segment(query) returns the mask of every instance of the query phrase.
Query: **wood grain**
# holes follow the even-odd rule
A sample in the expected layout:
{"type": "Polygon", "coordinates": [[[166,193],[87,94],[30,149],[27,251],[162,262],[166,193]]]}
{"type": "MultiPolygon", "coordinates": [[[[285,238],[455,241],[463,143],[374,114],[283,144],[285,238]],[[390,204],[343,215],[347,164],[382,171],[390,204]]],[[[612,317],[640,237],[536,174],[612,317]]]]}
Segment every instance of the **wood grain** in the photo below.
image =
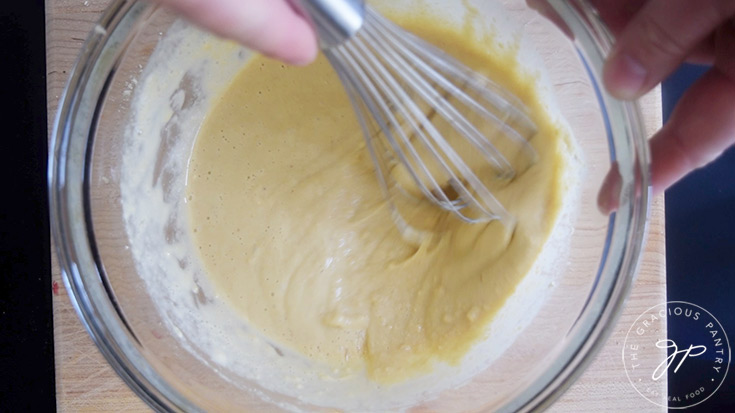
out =
{"type": "MultiPolygon", "coordinates": [[[[621,359],[622,344],[626,333],[635,318],[648,308],[666,301],[665,284],[664,202],[661,196],[652,201],[647,241],[636,283],[618,324],[606,345],[583,375],[550,410],[555,411],[573,412],[602,411],[659,411],[663,410],[644,400],[628,383],[621,359]]],[[[52,268],[57,401],[59,411],[146,411],[150,410],[122,381],[105,361],[82,326],[73,309],[63,284],[55,253],[52,268]]],[[[105,0],[46,0],[47,26],[47,70],[49,119],[54,119],[64,86],[84,40],[109,1],[105,0]]],[[[657,89],[640,101],[649,135],[661,126],[661,108],[660,91],[657,89]]],[[[660,384],[662,394],[666,394],[666,382],[660,384]]]]}

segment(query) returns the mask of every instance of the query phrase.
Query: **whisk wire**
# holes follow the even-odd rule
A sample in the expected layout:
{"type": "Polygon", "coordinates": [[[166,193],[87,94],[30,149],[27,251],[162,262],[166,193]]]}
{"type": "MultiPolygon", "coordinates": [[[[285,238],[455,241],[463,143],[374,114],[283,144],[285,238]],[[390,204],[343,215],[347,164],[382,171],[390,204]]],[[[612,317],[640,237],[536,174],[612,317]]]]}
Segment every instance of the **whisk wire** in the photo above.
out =
{"type": "MultiPolygon", "coordinates": [[[[390,88],[379,78],[374,78],[368,75],[375,65],[380,66],[379,62],[372,66],[366,61],[363,53],[353,50],[352,44],[338,50],[347,64],[364,80],[364,86],[370,99],[372,109],[370,111],[375,120],[387,126],[381,128],[399,159],[404,164],[416,165],[416,168],[406,168],[416,182],[429,182],[433,188],[433,191],[420,184],[419,187],[423,194],[430,199],[435,198],[434,192],[442,199],[436,201],[441,203],[443,207],[450,209],[456,213],[460,213],[459,208],[453,205],[422,160],[404,132],[401,128],[389,127],[399,123],[395,116],[394,110],[387,105],[386,101],[397,101],[390,88]],[[402,147],[393,135],[394,130],[404,145],[402,147]],[[425,180],[416,175],[417,170],[422,172],[425,180]],[[410,162],[406,154],[406,149],[414,162],[410,162]],[[388,96],[382,96],[381,91],[388,96]],[[378,88],[374,83],[378,83],[378,88]]],[[[401,113],[408,119],[412,121],[410,117],[406,117],[405,109],[401,107],[401,113]]],[[[373,135],[367,135],[366,139],[371,142],[373,135]]],[[[361,45],[356,37],[354,44],[361,45]]],[[[418,125],[411,125],[418,131],[418,125]]]]}
{"type": "MultiPolygon", "coordinates": [[[[398,133],[406,148],[428,177],[437,191],[441,187],[431,176],[426,166],[422,163],[421,159],[403,129],[399,127],[400,123],[394,114],[398,113],[409,123],[415,133],[424,136],[422,127],[430,130],[434,127],[427,120],[421,125],[416,124],[416,118],[412,117],[410,111],[414,114],[422,113],[421,109],[407,96],[405,91],[385,69],[381,64],[372,54],[366,53],[368,51],[361,39],[354,39],[357,51],[354,55],[355,59],[359,62],[360,70],[364,67],[368,70],[378,74],[370,79],[377,84],[378,88],[373,88],[373,97],[379,101],[385,114],[389,119],[389,124],[394,126],[388,130],[389,134],[394,131],[398,133]],[[391,107],[385,101],[392,102],[401,102],[404,104],[391,107]],[[402,95],[397,98],[396,93],[402,95]]],[[[402,146],[397,146],[398,153],[403,153],[402,146]]],[[[431,191],[424,191],[427,196],[432,197],[431,191]]],[[[451,172],[448,168],[446,172],[451,172]]]]}
{"type": "MultiPolygon", "coordinates": [[[[356,50],[349,45],[344,48],[345,58],[355,71],[372,81],[366,84],[373,98],[384,111],[379,117],[387,116],[389,128],[387,137],[402,160],[407,161],[406,157],[390,132],[396,131],[418,166],[428,178],[433,190],[426,187],[425,182],[417,177],[414,168],[408,168],[423,194],[444,208],[450,209],[466,221],[473,222],[504,217],[506,213],[503,207],[491,194],[441,134],[407,91],[386,68],[397,64],[398,57],[378,48],[379,42],[371,42],[370,30],[364,30],[352,40],[356,50]],[[414,133],[419,135],[417,141],[423,144],[434,157],[447,177],[447,181],[459,195],[462,203],[448,199],[445,192],[428,171],[425,165],[426,159],[421,160],[393,114],[397,111],[409,123],[414,133]],[[466,214],[461,210],[470,205],[481,211],[475,211],[479,219],[466,214]],[[471,192],[462,182],[455,172],[455,169],[472,188],[471,192]],[[392,109],[384,102],[401,102],[392,109]],[[370,50],[366,43],[373,46],[376,50],[370,50]],[[387,61],[383,62],[379,61],[378,56],[387,61]]],[[[430,95],[425,99],[437,106],[436,99],[445,99],[439,95],[435,97],[430,95]]],[[[416,84],[408,84],[409,90],[419,89],[416,84]]],[[[471,133],[462,129],[462,133],[471,133]]]]}
{"type": "MultiPolygon", "coordinates": [[[[447,94],[457,98],[461,101],[468,100],[475,104],[480,111],[481,106],[467,97],[462,90],[449,82],[444,78],[440,76],[431,77],[432,68],[420,61],[415,60],[415,56],[400,43],[381,35],[379,31],[377,31],[379,37],[373,38],[378,49],[387,61],[402,69],[407,83],[426,101],[434,103],[434,108],[439,114],[447,119],[458,131],[466,136],[470,141],[496,169],[499,175],[505,178],[510,178],[513,174],[513,167],[476,127],[463,116],[426,80],[422,78],[418,71],[395,51],[388,47],[379,47],[385,42],[390,42],[406,56],[414,58],[413,64],[426,67],[419,67],[429,73],[429,78],[443,88],[447,94]]],[[[371,31],[367,31],[366,35],[372,35],[371,31]]]]}
{"type": "MultiPolygon", "coordinates": [[[[376,172],[396,223],[405,235],[420,233],[405,218],[418,218],[420,214],[404,210],[407,205],[421,206],[421,199],[427,199],[467,222],[484,222],[497,219],[510,226],[515,222],[489,188],[498,188],[531,165],[537,155],[528,141],[536,132],[535,126],[526,113],[526,108],[518,98],[412,34],[405,32],[358,0],[343,2],[364,18],[360,27],[349,24],[350,32],[321,45],[343,84],[357,115],[370,154],[376,166],[376,172]]],[[[334,10],[309,7],[308,11],[322,34],[341,33],[343,19],[334,10]]],[[[320,3],[314,0],[301,0],[311,5],[320,3]]]]}
{"type": "Polygon", "coordinates": [[[504,135],[513,140],[522,148],[529,161],[524,167],[534,162],[537,155],[526,139],[536,133],[535,125],[528,116],[526,107],[521,101],[490,80],[465,68],[460,62],[445,53],[408,32],[404,31],[369,7],[366,11],[366,20],[378,28],[376,32],[381,34],[382,39],[388,41],[412,58],[412,61],[433,80],[441,87],[448,91],[462,103],[494,123],[501,128],[504,135]],[[481,98],[490,104],[486,107],[449,82],[450,78],[460,79],[470,89],[477,92],[481,98]],[[497,113],[502,115],[503,119],[487,107],[495,108],[497,113]],[[512,123],[522,130],[519,131],[508,124],[512,123]],[[448,76],[440,74],[438,70],[444,71],[448,76]],[[436,66],[437,71],[427,61],[436,66]]]}
{"type": "Polygon", "coordinates": [[[376,167],[376,172],[381,189],[386,195],[392,218],[398,229],[407,240],[419,243],[429,235],[408,223],[390,195],[390,188],[388,188],[386,174],[388,170],[384,157],[377,154],[385,152],[375,148],[375,140],[367,138],[379,134],[381,130],[386,130],[387,126],[377,110],[371,98],[366,98],[367,92],[342,65],[337,63],[339,58],[335,54],[342,54],[340,50],[329,50],[324,52],[332,64],[344,86],[358,119],[369,153],[376,167]],[[370,123],[364,115],[366,111],[370,113],[374,122],[378,124],[376,129],[370,129],[370,123]]]}
{"type": "Polygon", "coordinates": [[[446,72],[453,77],[461,78],[469,81],[479,88],[489,88],[492,93],[486,96],[492,103],[500,107],[512,105],[524,106],[518,99],[510,95],[502,88],[493,82],[477,73],[468,69],[461,63],[441,50],[399,27],[369,7],[366,11],[366,20],[372,23],[375,27],[379,28],[378,32],[390,35],[385,37],[395,42],[400,42],[419,55],[418,61],[425,58],[439,69],[446,72]]]}

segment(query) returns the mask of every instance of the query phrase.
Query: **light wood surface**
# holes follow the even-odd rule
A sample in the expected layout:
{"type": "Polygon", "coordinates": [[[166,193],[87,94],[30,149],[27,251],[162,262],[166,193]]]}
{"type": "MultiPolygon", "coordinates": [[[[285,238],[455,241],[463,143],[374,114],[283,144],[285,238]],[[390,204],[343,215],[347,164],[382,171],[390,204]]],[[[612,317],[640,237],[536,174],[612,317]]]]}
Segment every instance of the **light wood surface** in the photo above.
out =
{"type": "MultiPolygon", "coordinates": [[[[607,344],[584,374],[550,410],[559,412],[616,411],[659,411],[664,410],[648,402],[635,392],[627,379],[621,359],[622,347],[626,332],[637,316],[648,308],[666,301],[665,268],[664,206],[662,196],[652,201],[648,236],[637,280],[619,322],[607,344]]],[[[64,287],[54,251],[52,269],[57,402],[60,411],[149,411],[148,407],[128,388],[105,361],[80,323],[64,287]]],[[[49,119],[54,119],[64,85],[84,40],[109,1],[105,0],[46,0],[47,30],[47,70],[49,119]]],[[[649,135],[661,125],[661,107],[660,92],[658,88],[641,101],[649,135]]],[[[662,382],[660,391],[665,395],[666,383],[662,382]]]]}

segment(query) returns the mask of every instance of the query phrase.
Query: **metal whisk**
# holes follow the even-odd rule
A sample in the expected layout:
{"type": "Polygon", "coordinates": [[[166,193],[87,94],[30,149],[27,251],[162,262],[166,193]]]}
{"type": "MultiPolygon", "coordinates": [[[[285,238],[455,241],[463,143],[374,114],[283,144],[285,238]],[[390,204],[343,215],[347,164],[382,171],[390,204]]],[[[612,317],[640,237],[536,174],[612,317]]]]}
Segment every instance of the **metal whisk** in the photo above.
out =
{"type": "MultiPolygon", "coordinates": [[[[536,154],[528,141],[536,132],[536,127],[526,114],[527,110],[517,97],[424,41],[396,26],[359,0],[295,0],[291,3],[304,15],[310,17],[317,31],[322,48],[346,88],[358,117],[379,178],[395,208],[395,196],[423,197],[471,224],[498,219],[513,223],[513,218],[490,191],[529,167],[535,160],[536,154]]],[[[398,225],[410,226],[398,212],[398,225]]]]}

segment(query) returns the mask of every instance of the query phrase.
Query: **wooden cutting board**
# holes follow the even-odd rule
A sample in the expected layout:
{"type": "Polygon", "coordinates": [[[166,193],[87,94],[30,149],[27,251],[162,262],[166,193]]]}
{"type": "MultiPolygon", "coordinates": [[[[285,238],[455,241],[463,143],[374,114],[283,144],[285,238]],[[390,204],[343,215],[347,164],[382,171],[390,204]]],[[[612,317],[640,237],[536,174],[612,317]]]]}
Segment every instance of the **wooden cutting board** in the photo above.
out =
{"type": "MultiPolygon", "coordinates": [[[[644,310],[666,301],[665,272],[664,198],[660,196],[652,200],[648,237],[637,279],[619,322],[606,345],[583,375],[550,410],[562,412],[617,411],[663,411],[664,409],[646,401],[632,388],[626,376],[621,359],[622,345],[629,327],[644,310]]],[[[94,412],[147,411],[151,410],[126,385],[105,361],[82,326],[73,309],[63,283],[54,250],[52,270],[57,404],[60,411],[87,411],[94,412]]],[[[69,74],[85,38],[110,0],[46,0],[48,112],[50,119],[55,119],[60,97],[69,74]]],[[[661,91],[657,89],[640,101],[649,135],[661,126],[661,91]]],[[[659,393],[666,395],[666,381],[659,383],[659,393]]]]}

